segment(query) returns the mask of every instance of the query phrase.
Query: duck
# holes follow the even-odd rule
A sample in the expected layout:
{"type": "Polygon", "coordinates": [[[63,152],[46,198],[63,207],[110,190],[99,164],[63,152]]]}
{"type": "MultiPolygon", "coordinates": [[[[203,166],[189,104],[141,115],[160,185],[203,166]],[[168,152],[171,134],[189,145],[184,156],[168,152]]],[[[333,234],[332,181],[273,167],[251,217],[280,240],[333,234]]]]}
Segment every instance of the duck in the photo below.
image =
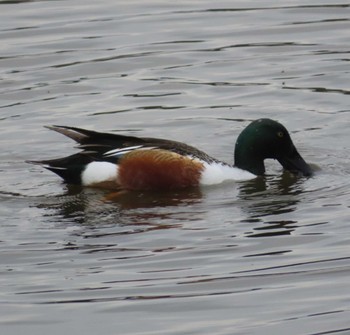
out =
{"type": "Polygon", "coordinates": [[[63,126],[47,126],[48,129],[55,131],[68,137],[78,143],[79,152],[63,158],[35,161],[28,161],[28,163],[37,164],[53,172],[63,179],[65,183],[93,187],[134,191],[145,191],[172,190],[220,184],[226,181],[246,181],[256,178],[265,174],[265,159],[276,159],[284,169],[294,174],[307,177],[312,176],[313,172],[310,166],[302,157],[297,150],[287,129],[279,122],[266,118],[261,118],[252,122],[239,134],[234,149],[234,165],[230,164],[217,159],[194,147],[181,142],[158,138],[138,137],[99,132],[75,127],[63,126]]]}

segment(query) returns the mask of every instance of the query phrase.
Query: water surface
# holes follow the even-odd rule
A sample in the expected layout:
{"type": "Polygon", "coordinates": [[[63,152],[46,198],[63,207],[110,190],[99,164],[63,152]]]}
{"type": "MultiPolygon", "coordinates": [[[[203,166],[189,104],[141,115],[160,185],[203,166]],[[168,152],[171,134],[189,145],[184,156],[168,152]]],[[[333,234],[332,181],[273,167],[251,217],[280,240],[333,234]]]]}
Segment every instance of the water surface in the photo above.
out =
{"type": "Polygon", "coordinates": [[[0,179],[0,250],[1,258],[0,329],[3,334],[59,334],[72,332],[90,334],[299,334],[350,334],[349,247],[350,160],[349,155],[349,3],[317,0],[275,2],[271,1],[116,1],[68,1],[0,1],[0,24],[1,47],[0,66],[0,179]],[[109,192],[64,185],[56,176],[35,166],[26,165],[25,160],[58,157],[75,152],[72,142],[46,129],[42,125],[61,124],[132,135],[163,137],[187,142],[222,160],[232,162],[235,138],[250,121],[261,117],[274,118],[285,124],[301,154],[317,171],[313,178],[299,178],[282,172],[278,164],[267,162],[267,177],[243,183],[230,183],[198,190],[156,194],[139,193],[117,196],[109,192]]]}

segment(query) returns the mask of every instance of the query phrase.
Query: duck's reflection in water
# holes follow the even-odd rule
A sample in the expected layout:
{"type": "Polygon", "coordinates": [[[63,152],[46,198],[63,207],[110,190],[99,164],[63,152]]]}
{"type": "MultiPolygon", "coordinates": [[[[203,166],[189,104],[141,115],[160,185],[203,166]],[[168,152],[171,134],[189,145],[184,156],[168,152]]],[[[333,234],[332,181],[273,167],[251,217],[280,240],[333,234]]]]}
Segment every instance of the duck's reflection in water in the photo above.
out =
{"type": "MultiPolygon", "coordinates": [[[[141,192],[111,191],[75,186],[67,186],[66,193],[62,196],[55,197],[42,202],[39,206],[54,210],[53,218],[59,218],[66,222],[93,227],[102,227],[106,225],[116,225],[122,227],[132,227],[130,232],[143,230],[166,229],[181,226],[183,222],[205,220],[205,212],[211,211],[215,212],[220,205],[213,197],[218,196],[219,186],[214,190],[201,190],[197,188],[178,191],[160,192],[141,192]],[[215,207],[210,205],[211,200],[215,202],[215,207]]],[[[238,207],[241,213],[240,217],[234,220],[247,223],[249,230],[246,235],[252,237],[289,234],[296,228],[298,223],[292,215],[302,197],[304,180],[286,172],[278,176],[270,176],[260,177],[250,181],[234,184],[232,192],[227,192],[228,184],[224,189],[224,193],[231,195],[229,200],[220,204],[223,210],[228,211],[228,206],[238,207]]]]}
{"type": "Polygon", "coordinates": [[[258,224],[246,235],[250,237],[257,237],[283,235],[289,235],[299,225],[293,213],[297,208],[298,203],[302,200],[304,178],[298,177],[288,172],[285,172],[279,176],[270,176],[260,177],[245,183],[240,184],[238,197],[240,198],[239,204],[246,217],[240,222],[254,223],[258,224]]]}
{"type": "Polygon", "coordinates": [[[195,219],[196,215],[193,208],[196,203],[201,202],[202,198],[202,194],[199,188],[187,190],[163,192],[138,192],[112,191],[68,185],[65,194],[42,201],[38,207],[44,208],[54,211],[54,216],[73,223],[85,225],[94,225],[101,226],[105,224],[121,225],[140,224],[151,224],[171,226],[171,218],[175,216],[178,223],[181,215],[188,220],[195,219]]]}

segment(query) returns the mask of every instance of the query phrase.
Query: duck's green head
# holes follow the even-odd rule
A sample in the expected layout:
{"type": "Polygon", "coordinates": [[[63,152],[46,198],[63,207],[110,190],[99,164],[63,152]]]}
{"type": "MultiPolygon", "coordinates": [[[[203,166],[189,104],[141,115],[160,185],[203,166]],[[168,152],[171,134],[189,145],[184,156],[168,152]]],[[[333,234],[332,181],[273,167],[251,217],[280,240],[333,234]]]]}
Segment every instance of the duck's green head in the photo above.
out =
{"type": "Polygon", "coordinates": [[[301,173],[305,176],[312,176],[312,170],[300,155],[295,147],[287,130],[283,125],[273,120],[262,118],[254,121],[247,126],[238,137],[235,147],[235,166],[257,175],[261,175],[265,173],[264,159],[270,158],[278,160],[284,169],[288,170],[294,173],[301,173]]]}

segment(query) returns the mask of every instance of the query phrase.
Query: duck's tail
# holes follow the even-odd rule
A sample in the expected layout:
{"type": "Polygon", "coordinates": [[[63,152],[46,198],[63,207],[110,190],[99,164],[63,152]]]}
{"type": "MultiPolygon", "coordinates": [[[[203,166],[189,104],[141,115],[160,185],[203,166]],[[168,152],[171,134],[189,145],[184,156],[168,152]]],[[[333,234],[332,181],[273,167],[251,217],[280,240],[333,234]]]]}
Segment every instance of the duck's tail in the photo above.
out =
{"type": "Polygon", "coordinates": [[[30,160],[25,162],[32,164],[39,165],[53,172],[62,178],[66,183],[75,184],[81,184],[81,179],[82,173],[86,167],[92,160],[89,156],[79,153],[73,155],[62,158],[48,160],[34,161],[30,160]]]}

